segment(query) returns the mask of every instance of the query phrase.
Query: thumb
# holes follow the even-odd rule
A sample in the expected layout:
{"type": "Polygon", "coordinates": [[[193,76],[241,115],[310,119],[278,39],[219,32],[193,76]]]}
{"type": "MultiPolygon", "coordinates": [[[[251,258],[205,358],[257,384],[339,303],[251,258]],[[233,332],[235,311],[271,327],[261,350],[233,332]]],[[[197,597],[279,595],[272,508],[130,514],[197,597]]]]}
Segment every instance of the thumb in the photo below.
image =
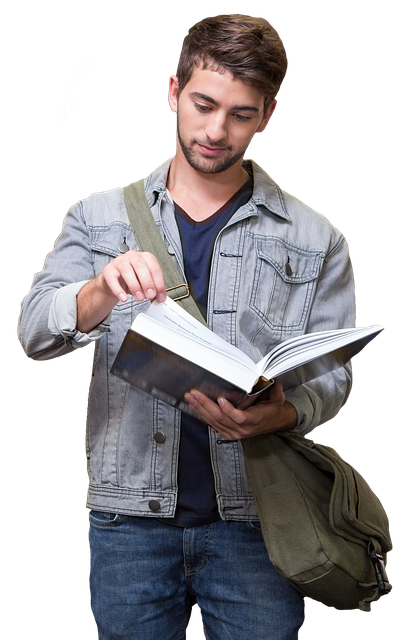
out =
{"type": "Polygon", "coordinates": [[[271,403],[278,404],[283,404],[285,401],[285,394],[284,394],[282,385],[280,384],[276,381],[270,388],[269,396],[269,400],[271,403]]]}

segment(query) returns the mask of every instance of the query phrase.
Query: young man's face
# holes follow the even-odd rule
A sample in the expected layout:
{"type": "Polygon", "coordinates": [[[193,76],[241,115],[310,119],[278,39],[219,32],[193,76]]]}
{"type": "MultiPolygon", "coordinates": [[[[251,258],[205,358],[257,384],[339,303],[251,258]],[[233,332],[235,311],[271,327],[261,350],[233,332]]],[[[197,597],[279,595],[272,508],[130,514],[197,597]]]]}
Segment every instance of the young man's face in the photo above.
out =
{"type": "Polygon", "coordinates": [[[219,173],[242,161],[244,154],[254,134],[264,130],[276,104],[274,100],[264,114],[264,97],[259,90],[234,78],[230,72],[221,73],[197,67],[194,70],[190,80],[178,97],[178,80],[173,75],[170,80],[169,100],[172,110],[177,112],[178,144],[177,153],[183,154],[187,161],[194,169],[203,173],[219,173]]]}

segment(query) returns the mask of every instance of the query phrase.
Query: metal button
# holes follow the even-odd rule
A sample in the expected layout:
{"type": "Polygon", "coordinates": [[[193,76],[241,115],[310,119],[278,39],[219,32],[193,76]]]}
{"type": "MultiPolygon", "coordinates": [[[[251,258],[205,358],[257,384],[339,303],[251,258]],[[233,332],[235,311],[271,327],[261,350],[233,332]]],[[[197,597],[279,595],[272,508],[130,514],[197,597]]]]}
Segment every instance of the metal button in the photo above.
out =
{"type": "Polygon", "coordinates": [[[152,511],[156,512],[160,510],[161,506],[159,501],[155,500],[150,500],[148,504],[149,507],[152,511]]]}
{"type": "Polygon", "coordinates": [[[123,254],[130,250],[129,249],[128,244],[127,246],[126,242],[122,242],[118,247],[119,252],[122,254],[123,254]]]}
{"type": "Polygon", "coordinates": [[[288,261],[285,266],[285,270],[287,275],[290,276],[294,275],[293,274],[293,270],[291,266],[289,261],[288,261]]]}
{"type": "Polygon", "coordinates": [[[164,443],[166,439],[166,434],[162,431],[158,431],[154,433],[154,438],[157,443],[164,443]]]}

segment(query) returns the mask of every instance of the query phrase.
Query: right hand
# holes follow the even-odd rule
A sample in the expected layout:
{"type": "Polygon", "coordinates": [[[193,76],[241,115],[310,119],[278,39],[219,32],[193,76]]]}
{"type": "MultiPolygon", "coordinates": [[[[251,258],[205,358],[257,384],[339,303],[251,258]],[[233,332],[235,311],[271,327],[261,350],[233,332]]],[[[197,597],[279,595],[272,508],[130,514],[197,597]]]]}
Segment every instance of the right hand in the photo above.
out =
{"type": "Polygon", "coordinates": [[[139,252],[130,250],[111,261],[103,270],[99,277],[101,285],[105,292],[114,296],[121,301],[125,302],[129,294],[133,295],[136,300],[141,301],[146,298],[152,301],[155,299],[161,302],[165,300],[166,296],[166,292],[163,274],[158,261],[154,255],[148,252],[139,252]]]}

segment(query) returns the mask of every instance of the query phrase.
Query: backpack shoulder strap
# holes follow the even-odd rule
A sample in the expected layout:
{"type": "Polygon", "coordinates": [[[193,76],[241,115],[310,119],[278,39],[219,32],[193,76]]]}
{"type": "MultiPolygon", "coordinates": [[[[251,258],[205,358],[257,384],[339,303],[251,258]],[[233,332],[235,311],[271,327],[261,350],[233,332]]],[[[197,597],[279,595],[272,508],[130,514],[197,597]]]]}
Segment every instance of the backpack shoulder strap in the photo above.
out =
{"type": "Polygon", "coordinates": [[[141,251],[147,251],[156,256],[163,272],[167,290],[167,295],[177,302],[194,317],[205,325],[206,321],[190,293],[188,285],[184,280],[171,257],[159,232],[148,204],[144,187],[144,181],[140,180],[123,188],[125,205],[130,223],[138,246],[141,251]]]}

